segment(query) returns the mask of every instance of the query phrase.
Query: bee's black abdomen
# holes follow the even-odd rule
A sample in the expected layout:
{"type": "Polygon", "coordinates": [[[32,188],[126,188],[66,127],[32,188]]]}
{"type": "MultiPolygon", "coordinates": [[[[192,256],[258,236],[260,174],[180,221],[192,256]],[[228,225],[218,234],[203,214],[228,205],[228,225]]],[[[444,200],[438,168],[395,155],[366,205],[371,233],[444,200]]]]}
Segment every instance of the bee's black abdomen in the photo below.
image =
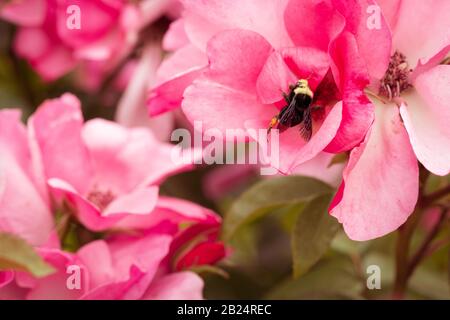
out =
{"type": "Polygon", "coordinates": [[[287,127],[291,127],[300,124],[303,119],[303,112],[299,112],[293,105],[289,105],[282,109],[279,116],[279,123],[284,126],[287,127]]]}
{"type": "Polygon", "coordinates": [[[312,102],[312,98],[310,96],[303,94],[298,94],[297,97],[296,101],[297,101],[295,105],[298,110],[304,110],[308,109],[312,102]]]}
{"type": "Polygon", "coordinates": [[[303,119],[303,110],[299,109],[297,105],[302,103],[302,98],[298,95],[294,95],[290,101],[289,105],[288,105],[282,109],[279,115],[279,120],[280,124],[286,127],[291,127],[300,124],[303,119]]]}

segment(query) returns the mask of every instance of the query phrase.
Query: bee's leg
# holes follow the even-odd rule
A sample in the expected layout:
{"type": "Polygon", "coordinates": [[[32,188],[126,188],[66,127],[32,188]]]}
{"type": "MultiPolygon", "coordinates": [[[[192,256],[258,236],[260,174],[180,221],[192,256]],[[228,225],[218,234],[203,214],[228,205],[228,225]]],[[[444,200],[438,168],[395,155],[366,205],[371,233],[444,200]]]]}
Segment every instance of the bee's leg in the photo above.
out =
{"type": "Polygon", "coordinates": [[[278,124],[279,120],[279,115],[278,115],[274,117],[270,120],[269,126],[267,130],[267,136],[269,136],[272,129],[274,127],[278,124]]]}
{"type": "Polygon", "coordinates": [[[284,107],[283,107],[279,113],[270,120],[269,126],[267,130],[267,136],[269,136],[271,130],[280,123],[280,119],[282,118],[283,114],[285,114],[288,109],[289,109],[289,105],[284,107]]]}
{"type": "Polygon", "coordinates": [[[321,108],[322,107],[317,105],[315,106],[311,106],[311,110],[312,112],[319,111],[321,108]]]}

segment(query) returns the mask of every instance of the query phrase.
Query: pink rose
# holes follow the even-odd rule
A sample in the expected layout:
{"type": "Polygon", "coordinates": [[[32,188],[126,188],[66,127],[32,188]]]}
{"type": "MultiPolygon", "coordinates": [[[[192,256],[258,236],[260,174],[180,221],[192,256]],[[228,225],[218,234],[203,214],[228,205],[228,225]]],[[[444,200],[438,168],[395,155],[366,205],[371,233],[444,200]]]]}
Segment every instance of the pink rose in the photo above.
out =
{"type": "Polygon", "coordinates": [[[87,82],[80,82],[88,88],[95,88],[102,77],[127,55],[138,39],[138,34],[141,29],[164,14],[176,10],[175,6],[176,2],[171,0],[147,0],[136,3],[134,1],[120,0],[105,1],[99,0],[20,0],[6,4],[0,11],[0,17],[19,26],[14,43],[14,47],[17,54],[28,61],[36,72],[45,80],[52,81],[64,75],[78,66],[90,70],[90,75],[86,76],[87,82]]]}
{"type": "Polygon", "coordinates": [[[84,123],[79,100],[69,93],[59,98],[45,101],[29,119],[27,128],[20,123],[20,113],[14,110],[0,110],[0,231],[16,234],[34,246],[45,260],[57,270],[46,278],[37,279],[24,272],[0,272],[0,298],[19,297],[33,299],[49,298],[122,299],[135,299],[200,298],[203,284],[198,276],[186,270],[194,266],[216,263],[227,254],[223,244],[217,240],[221,219],[212,211],[184,200],[158,195],[159,184],[167,176],[191,168],[190,164],[175,163],[173,157],[180,155],[178,147],[158,141],[148,128],[128,129],[112,122],[96,119],[84,123]],[[75,224],[79,230],[84,230],[84,245],[72,254],[65,250],[65,242],[64,223],[75,224]],[[66,284],[69,266],[79,267],[82,275],[81,290],[71,290],[66,284]],[[101,233],[101,241],[91,235],[95,233],[101,233]]]}
{"type": "MultiPolygon", "coordinates": [[[[163,42],[167,49],[177,49],[161,66],[159,70],[160,82],[151,90],[148,103],[150,114],[158,114],[172,109],[182,104],[183,111],[191,122],[202,121],[204,131],[214,127],[224,132],[228,129],[241,129],[244,133],[238,138],[245,139],[261,139],[252,135],[254,129],[267,129],[272,118],[277,115],[285,105],[281,92],[289,92],[289,85],[295,84],[300,78],[308,79],[311,88],[315,93],[315,102],[320,107],[312,116],[312,138],[308,141],[302,138],[297,126],[280,133],[280,164],[271,163],[284,173],[290,173],[299,165],[313,158],[325,149],[333,140],[340,125],[343,113],[340,101],[341,93],[337,90],[330,72],[330,60],[323,46],[296,46],[289,32],[287,11],[291,5],[291,1],[247,1],[241,2],[227,1],[225,6],[221,1],[184,1],[185,9],[183,19],[173,23],[163,42]]],[[[340,142],[350,148],[362,139],[371,122],[360,123],[361,130],[340,142]]],[[[266,141],[258,141],[264,147],[266,141]]]]}
{"type": "Polygon", "coordinates": [[[337,136],[345,136],[364,110],[374,110],[374,122],[364,140],[352,152],[343,176],[344,180],[331,206],[331,214],[338,218],[351,238],[357,240],[366,240],[387,234],[402,225],[413,211],[417,202],[419,182],[418,160],[427,169],[436,175],[447,175],[450,170],[450,111],[448,107],[450,79],[450,66],[440,63],[449,52],[450,38],[450,23],[445,14],[450,9],[448,1],[435,1],[425,4],[419,1],[401,3],[397,1],[380,1],[382,15],[379,28],[369,29],[366,24],[366,9],[373,1],[334,1],[337,11],[347,19],[347,26],[330,46],[330,53],[335,65],[333,72],[344,91],[343,104],[350,103],[356,98],[364,103],[359,105],[341,126],[337,136]],[[366,84],[358,87],[349,80],[352,74],[359,74],[366,84]]]}

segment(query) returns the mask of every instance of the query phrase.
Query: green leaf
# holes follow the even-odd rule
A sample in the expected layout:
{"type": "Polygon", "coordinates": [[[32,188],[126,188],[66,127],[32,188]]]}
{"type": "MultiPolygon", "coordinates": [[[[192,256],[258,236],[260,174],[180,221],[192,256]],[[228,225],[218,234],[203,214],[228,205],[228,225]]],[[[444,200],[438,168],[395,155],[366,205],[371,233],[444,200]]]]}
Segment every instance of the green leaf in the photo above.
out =
{"type": "Polygon", "coordinates": [[[348,238],[348,237],[342,229],[334,238],[331,244],[331,248],[337,252],[351,256],[359,256],[367,252],[370,246],[371,242],[367,241],[354,241],[348,238]]]}
{"type": "Polygon", "coordinates": [[[280,222],[282,226],[286,231],[286,232],[290,234],[292,233],[299,215],[302,211],[303,211],[304,207],[309,203],[305,201],[305,202],[296,203],[296,204],[288,206],[285,206],[281,216],[281,213],[280,216],[280,222]]]}
{"type": "Polygon", "coordinates": [[[349,258],[339,256],[332,259],[323,259],[306,274],[302,277],[297,279],[290,277],[285,280],[271,290],[264,298],[267,299],[284,300],[305,299],[360,299],[364,283],[358,277],[354,270],[352,262],[349,258]]]}
{"type": "Polygon", "coordinates": [[[328,165],[328,168],[336,164],[344,163],[348,161],[349,155],[348,157],[348,153],[340,153],[338,154],[337,154],[333,157],[328,165]]]}
{"type": "Polygon", "coordinates": [[[41,257],[37,254],[31,245],[30,245],[24,240],[14,235],[6,233],[0,233],[0,270],[17,270],[29,272],[36,277],[44,277],[54,272],[53,268],[43,261],[41,257]]]}
{"type": "Polygon", "coordinates": [[[292,235],[291,242],[293,261],[293,265],[294,277],[299,277],[308,271],[323,256],[330,246],[333,239],[339,228],[339,224],[336,219],[330,216],[327,211],[331,198],[331,194],[327,194],[316,197],[309,202],[298,217],[292,235]]]}
{"type": "Polygon", "coordinates": [[[450,291],[447,284],[447,275],[443,273],[434,272],[423,267],[418,267],[414,274],[411,278],[409,284],[410,291],[414,292],[418,294],[427,299],[437,299],[441,300],[443,299],[447,300],[450,299],[450,291]]]}
{"type": "Polygon", "coordinates": [[[217,275],[225,279],[229,279],[229,274],[223,269],[217,266],[207,265],[200,265],[189,268],[189,270],[198,274],[202,274],[206,273],[213,274],[217,275]]]}
{"type": "MultiPolygon", "coordinates": [[[[433,269],[425,264],[433,257],[429,257],[427,261],[422,262],[417,268],[409,280],[405,298],[408,299],[450,299],[450,292],[446,284],[445,266],[442,270],[433,269]]],[[[377,265],[381,271],[381,290],[367,290],[367,297],[371,299],[387,299],[391,298],[395,277],[395,257],[392,253],[380,252],[374,252],[373,250],[364,257],[362,268],[363,275],[367,278],[366,270],[369,265],[377,265]]]]}
{"type": "Polygon", "coordinates": [[[28,113],[26,109],[27,103],[26,99],[24,99],[22,90],[20,88],[21,83],[19,83],[18,78],[17,72],[14,68],[11,60],[7,55],[0,52],[0,108],[15,108],[21,106],[24,113],[28,113]]]}
{"type": "Polygon", "coordinates": [[[225,215],[223,226],[223,237],[226,241],[230,240],[238,229],[244,225],[248,224],[281,207],[300,203],[308,200],[318,195],[329,193],[333,190],[328,185],[318,180],[312,178],[299,176],[287,176],[268,179],[257,183],[239,197],[233,204],[230,209],[225,215]]]}

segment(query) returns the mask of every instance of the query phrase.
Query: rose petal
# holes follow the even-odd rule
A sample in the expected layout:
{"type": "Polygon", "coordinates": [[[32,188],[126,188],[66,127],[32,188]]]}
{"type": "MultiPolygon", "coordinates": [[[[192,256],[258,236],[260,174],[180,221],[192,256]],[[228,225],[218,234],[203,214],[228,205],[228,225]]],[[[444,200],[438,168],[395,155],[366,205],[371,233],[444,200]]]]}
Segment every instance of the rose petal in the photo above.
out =
{"type": "Polygon", "coordinates": [[[114,215],[121,213],[136,215],[143,215],[148,214],[155,208],[158,197],[159,189],[158,187],[149,187],[145,188],[139,188],[135,190],[130,193],[122,195],[113,200],[105,209],[103,212],[103,216],[114,215]]]}
{"type": "Polygon", "coordinates": [[[202,50],[205,50],[208,40],[214,35],[224,30],[233,29],[251,30],[263,36],[276,48],[291,46],[292,43],[285,29],[284,20],[283,16],[288,0],[270,1],[252,0],[232,1],[234,0],[224,2],[220,0],[182,0],[185,8],[184,16],[186,33],[193,44],[202,50]]]}
{"type": "Polygon", "coordinates": [[[108,246],[106,242],[102,240],[97,240],[89,243],[90,244],[85,245],[78,250],[77,255],[81,262],[85,265],[88,270],[89,274],[89,286],[94,289],[106,283],[115,281],[115,272],[112,258],[111,253],[108,246]]]}
{"type": "Polygon", "coordinates": [[[189,45],[179,49],[169,57],[163,61],[158,70],[157,77],[157,85],[153,86],[148,97],[147,104],[150,115],[155,116],[179,107],[182,99],[184,90],[201,74],[208,64],[207,58],[205,54],[193,46],[189,45]]]}
{"type": "Polygon", "coordinates": [[[53,178],[48,181],[49,186],[52,196],[59,202],[66,200],[74,209],[78,220],[85,226],[92,231],[103,231],[116,225],[118,221],[124,218],[127,214],[119,213],[114,215],[110,213],[108,216],[103,216],[100,209],[97,206],[81,195],[69,184],[65,181],[53,178]]]}
{"type": "Polygon", "coordinates": [[[157,71],[157,83],[162,83],[181,76],[186,73],[198,69],[208,66],[208,60],[206,54],[198,49],[192,45],[188,44],[188,45],[182,47],[166,58],[164,60],[159,67],[157,71]]]}
{"type": "Polygon", "coordinates": [[[443,48],[449,45],[450,37],[450,21],[447,14],[450,10],[450,2],[445,0],[434,0],[425,2],[418,0],[412,0],[407,2],[403,1],[398,13],[398,20],[393,33],[393,40],[394,48],[406,56],[410,66],[413,70],[421,58],[424,64],[443,48]]]}
{"type": "Polygon", "coordinates": [[[26,288],[22,288],[19,286],[14,282],[11,282],[0,289],[0,300],[23,300],[27,297],[26,296],[28,290],[26,288]]]}
{"type": "Polygon", "coordinates": [[[110,277],[105,277],[96,270],[94,274],[95,283],[100,284],[83,297],[83,299],[138,299],[143,295],[149,284],[154,277],[161,262],[167,254],[169,250],[169,246],[172,238],[167,235],[150,234],[141,238],[131,237],[126,237],[114,239],[108,242],[106,246],[98,242],[93,242],[82,248],[79,253],[80,258],[86,265],[89,270],[94,270],[99,268],[96,258],[95,260],[96,252],[100,251],[101,255],[110,256],[110,261],[106,266],[110,273],[110,277]],[[109,249],[109,254],[105,251],[109,249]]]}
{"type": "Polygon", "coordinates": [[[183,94],[185,90],[196,78],[200,76],[205,69],[203,65],[202,67],[195,68],[190,70],[185,73],[178,76],[151,89],[146,103],[148,108],[149,116],[156,116],[171,111],[180,107],[183,98],[183,94]]]}
{"type": "Polygon", "coordinates": [[[48,239],[53,223],[51,214],[46,203],[47,195],[46,190],[41,190],[41,184],[36,182],[38,177],[34,174],[26,133],[26,129],[20,121],[20,112],[17,110],[5,110],[0,110],[0,230],[15,233],[34,245],[39,245],[44,243],[48,239]]]}
{"type": "Polygon", "coordinates": [[[387,106],[377,102],[377,114],[371,130],[364,141],[351,152],[349,161],[344,171],[343,176],[344,181],[330,208],[330,213],[342,223],[345,231],[350,238],[354,240],[362,241],[380,237],[395,230],[404,223],[414,209],[418,196],[418,164],[399,116],[397,109],[392,105],[387,106]]]}
{"type": "Polygon", "coordinates": [[[51,40],[42,28],[37,28],[25,27],[19,29],[15,35],[14,44],[14,49],[17,54],[18,55],[26,59],[33,61],[43,58],[52,48],[51,40]]]}
{"type": "Polygon", "coordinates": [[[417,76],[422,74],[433,68],[437,65],[442,63],[442,62],[450,52],[450,44],[444,47],[432,57],[428,59],[421,59],[415,68],[409,76],[409,82],[414,83],[417,76]]]}
{"type": "Polygon", "coordinates": [[[178,259],[177,263],[176,261],[175,270],[180,270],[187,269],[191,267],[206,265],[213,265],[225,257],[226,253],[226,248],[222,242],[218,242],[206,241],[195,246],[178,259]]]}
{"type": "Polygon", "coordinates": [[[34,245],[40,245],[46,242],[53,227],[53,220],[51,212],[30,179],[11,156],[3,152],[0,156],[0,231],[14,233],[34,245]]]}
{"type": "Polygon", "coordinates": [[[115,7],[110,5],[108,1],[77,0],[76,3],[72,0],[59,0],[56,6],[56,25],[59,38],[67,45],[71,47],[76,48],[88,43],[91,43],[99,39],[117,25],[117,21],[120,13],[120,8],[115,7]],[[67,9],[74,4],[78,6],[81,15],[80,28],[68,28],[68,16],[67,9]]]}
{"type": "Polygon", "coordinates": [[[208,42],[207,53],[210,62],[210,66],[205,76],[210,80],[234,89],[250,93],[255,93],[257,80],[268,58],[273,50],[270,44],[260,35],[254,32],[243,30],[233,30],[229,31],[224,31],[214,37],[208,42]]]}
{"type": "Polygon", "coordinates": [[[21,111],[16,109],[4,109],[0,111],[0,154],[9,153],[24,171],[31,177],[33,173],[29,170],[30,162],[30,152],[27,143],[27,134],[25,126],[21,122],[21,111]]]}
{"type": "Polygon", "coordinates": [[[161,278],[152,283],[148,290],[141,299],[145,300],[202,300],[203,281],[199,276],[192,272],[188,271],[179,272],[168,275],[161,278]]]}
{"type": "MultiPolygon", "coordinates": [[[[202,121],[204,131],[212,128],[224,132],[228,129],[243,129],[245,121],[253,119],[270,119],[276,112],[276,108],[272,106],[265,106],[259,103],[256,98],[256,81],[272,49],[269,43],[262,37],[254,32],[241,30],[232,30],[222,32],[214,37],[208,44],[208,55],[210,62],[210,67],[202,78],[196,80],[191,86],[186,89],[182,106],[184,112],[191,122],[202,121]]],[[[245,134],[240,134],[239,139],[244,138],[245,134]]]]}
{"type": "Polygon", "coordinates": [[[280,111],[273,105],[264,105],[258,102],[256,96],[229,88],[215,82],[212,82],[204,78],[202,78],[195,81],[191,86],[186,89],[182,105],[183,111],[191,123],[197,122],[201,122],[204,131],[209,130],[219,130],[218,134],[220,133],[225,136],[227,130],[234,130],[236,138],[243,141],[247,136],[245,130],[247,121],[262,119],[258,122],[264,121],[266,128],[270,119],[280,111]]]}
{"type": "Polygon", "coordinates": [[[23,26],[37,26],[41,25],[44,21],[46,13],[47,7],[47,0],[22,0],[20,1],[13,1],[8,3],[2,4],[2,7],[0,7],[0,14],[2,18],[13,23],[23,26]]]}
{"type": "Polygon", "coordinates": [[[330,153],[322,152],[317,155],[317,156],[310,160],[298,166],[293,170],[293,174],[312,177],[318,179],[327,183],[333,186],[338,186],[342,179],[342,172],[344,168],[344,164],[340,163],[333,164],[330,166],[331,161],[335,155],[330,153]]]}
{"type": "Polygon", "coordinates": [[[10,271],[0,271],[0,289],[4,287],[10,283],[14,280],[14,272],[10,271]]]}
{"type": "Polygon", "coordinates": [[[184,27],[184,19],[177,19],[170,24],[169,28],[165,34],[163,40],[162,44],[164,50],[169,51],[174,51],[183,47],[189,44],[189,40],[185,32],[184,27]]]}
{"type": "Polygon", "coordinates": [[[116,194],[127,193],[139,186],[145,186],[158,183],[167,176],[191,168],[191,163],[178,163],[172,158],[175,146],[159,142],[152,134],[150,130],[143,128],[135,128],[129,129],[122,127],[115,123],[100,119],[95,119],[87,122],[83,128],[82,136],[89,150],[95,171],[94,183],[98,188],[111,191],[116,194]]]}
{"type": "Polygon", "coordinates": [[[68,182],[80,193],[86,192],[92,177],[92,170],[88,152],[81,138],[81,132],[83,124],[83,119],[79,100],[74,96],[70,94],[65,94],[60,99],[49,100],[45,101],[31,117],[28,122],[31,137],[38,147],[40,156],[43,164],[45,174],[47,178],[58,178],[68,182]]]}
{"type": "Polygon", "coordinates": [[[288,48],[272,53],[267,60],[257,79],[257,89],[258,95],[262,102],[266,104],[274,103],[283,99],[281,92],[289,92],[289,85],[295,84],[300,79],[307,79],[312,90],[314,91],[329,69],[329,60],[327,55],[321,51],[310,48],[305,48],[297,47],[295,48],[288,48]]]}
{"type": "Polygon", "coordinates": [[[414,83],[416,90],[402,95],[406,102],[400,108],[401,115],[409,135],[410,140],[415,153],[418,159],[427,169],[435,174],[444,176],[450,172],[450,110],[449,106],[450,96],[449,92],[450,82],[450,66],[446,65],[439,65],[434,68],[417,76],[414,83]]]}
{"type": "Polygon", "coordinates": [[[386,20],[391,30],[395,30],[396,25],[398,20],[399,11],[402,0],[377,0],[377,3],[381,8],[383,16],[386,20]]]}
{"type": "Polygon", "coordinates": [[[56,272],[44,278],[37,279],[34,286],[27,295],[27,299],[34,300],[72,300],[77,299],[89,290],[88,285],[89,277],[84,266],[78,261],[74,255],[55,249],[40,249],[40,254],[44,259],[48,263],[56,269],[56,272]],[[67,286],[67,280],[70,275],[67,271],[70,266],[74,266],[79,267],[80,273],[80,288],[72,290],[67,286]]]}
{"type": "Polygon", "coordinates": [[[355,37],[348,32],[343,32],[330,46],[330,55],[333,61],[332,66],[333,75],[340,90],[342,95],[343,107],[342,120],[341,125],[336,135],[324,151],[334,153],[338,153],[349,150],[361,142],[373,121],[374,114],[374,109],[373,105],[365,95],[364,90],[369,83],[369,78],[367,70],[359,52],[355,37]]]}
{"type": "Polygon", "coordinates": [[[345,22],[342,16],[335,9],[331,1],[315,0],[290,0],[285,10],[284,17],[287,31],[296,46],[312,47],[327,52],[330,41],[343,29],[345,22]]]}
{"type": "Polygon", "coordinates": [[[76,61],[71,52],[67,48],[60,45],[54,45],[46,54],[38,59],[30,61],[31,64],[38,74],[46,81],[52,81],[66,74],[75,67],[76,61]]]}
{"type": "Polygon", "coordinates": [[[391,48],[392,44],[391,33],[388,25],[381,13],[380,7],[372,0],[333,0],[333,4],[335,8],[342,16],[346,18],[345,30],[354,35],[358,46],[359,54],[363,60],[369,73],[373,78],[380,79],[382,78],[388,66],[391,55],[391,48]],[[380,16],[376,16],[377,11],[369,11],[370,7],[378,8],[380,16]],[[376,19],[377,24],[371,25],[371,19],[376,19]]]}
{"type": "Polygon", "coordinates": [[[175,223],[190,222],[205,222],[219,224],[221,220],[219,216],[212,211],[196,204],[185,200],[161,196],[158,198],[155,209],[149,215],[130,215],[120,221],[117,225],[118,228],[131,229],[149,229],[157,225],[163,221],[171,221],[175,223]]]}

